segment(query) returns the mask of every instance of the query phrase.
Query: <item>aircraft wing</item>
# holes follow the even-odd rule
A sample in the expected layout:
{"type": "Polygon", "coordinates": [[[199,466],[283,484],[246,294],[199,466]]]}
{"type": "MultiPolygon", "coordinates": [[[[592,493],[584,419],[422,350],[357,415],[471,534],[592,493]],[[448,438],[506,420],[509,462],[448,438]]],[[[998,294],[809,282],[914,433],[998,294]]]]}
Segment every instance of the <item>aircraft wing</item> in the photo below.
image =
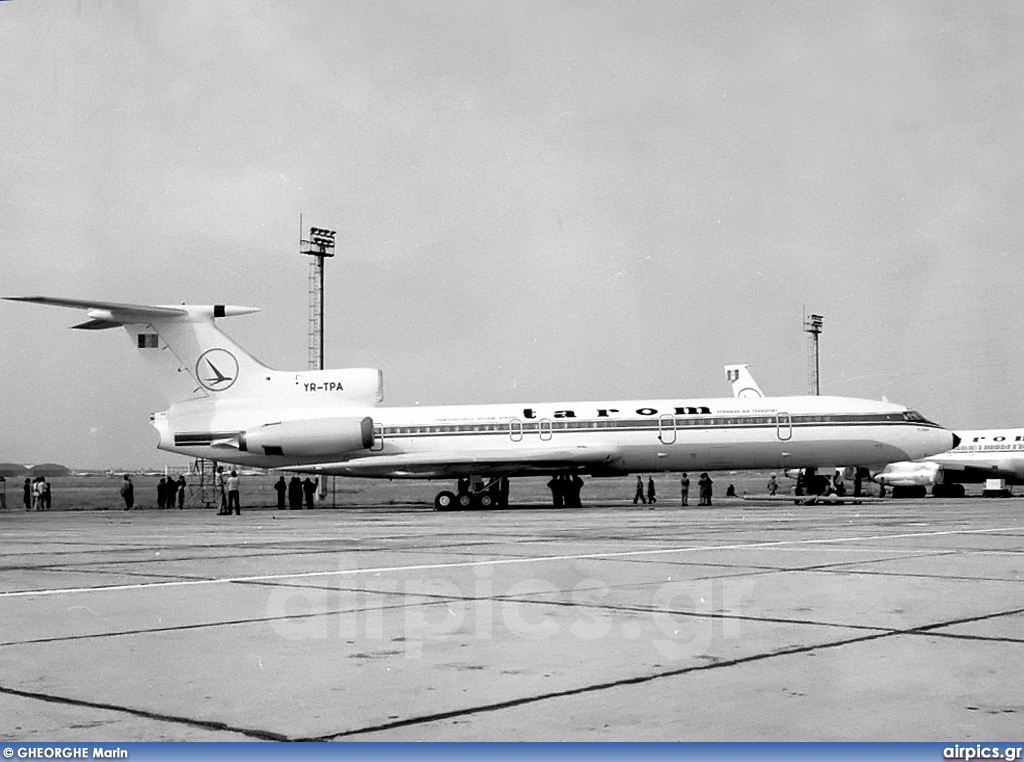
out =
{"type": "Polygon", "coordinates": [[[521,449],[465,452],[370,455],[346,461],[304,465],[300,468],[281,469],[356,476],[402,478],[451,478],[470,475],[491,476],[511,476],[542,475],[575,469],[588,471],[615,470],[615,461],[619,453],[618,448],[580,446],[568,448],[551,448],[529,447],[521,449]]]}

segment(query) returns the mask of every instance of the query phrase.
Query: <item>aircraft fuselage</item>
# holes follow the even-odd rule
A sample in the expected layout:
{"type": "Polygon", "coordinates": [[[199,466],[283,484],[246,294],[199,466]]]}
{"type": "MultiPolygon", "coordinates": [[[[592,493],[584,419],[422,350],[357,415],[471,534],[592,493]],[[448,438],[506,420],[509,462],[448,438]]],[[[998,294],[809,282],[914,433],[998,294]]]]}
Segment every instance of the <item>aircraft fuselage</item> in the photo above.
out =
{"type": "Polygon", "coordinates": [[[806,467],[842,462],[876,464],[911,458],[950,442],[950,434],[903,407],[887,403],[826,397],[588,402],[455,406],[300,408],[253,416],[253,407],[184,403],[154,418],[163,449],[188,455],[267,468],[292,468],[344,475],[390,478],[442,478],[465,472],[508,475],[557,473],[572,470],[598,475],[637,472],[806,467]],[[372,423],[372,444],[345,452],[290,455],[287,450],[239,449],[239,436],[272,422],[290,420],[315,421],[326,437],[341,423],[369,419],[372,423]]]}

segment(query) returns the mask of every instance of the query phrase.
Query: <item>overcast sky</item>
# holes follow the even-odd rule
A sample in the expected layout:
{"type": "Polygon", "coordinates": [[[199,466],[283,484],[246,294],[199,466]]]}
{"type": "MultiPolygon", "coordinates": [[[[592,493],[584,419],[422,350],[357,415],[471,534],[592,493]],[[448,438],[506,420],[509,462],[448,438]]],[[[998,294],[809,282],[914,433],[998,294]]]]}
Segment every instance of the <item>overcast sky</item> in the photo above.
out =
{"type": "MultiPolygon", "coordinates": [[[[327,264],[326,355],[328,367],[371,366],[385,371],[385,402],[392,405],[728,396],[724,363],[747,362],[768,394],[804,394],[809,389],[804,310],[826,316],[821,345],[822,393],[899,401],[954,429],[1024,425],[1021,240],[1024,236],[1024,10],[1019,2],[936,0],[833,3],[788,1],[500,2],[132,2],[9,0],[0,4],[0,295],[43,295],[149,303],[227,303],[262,307],[262,313],[220,321],[222,327],[267,364],[287,370],[307,365],[308,259],[298,254],[299,221],[338,230],[338,256],[327,264]]],[[[182,457],[159,452],[148,414],[164,409],[123,331],[70,332],[80,313],[2,301],[0,308],[0,462],[58,462],[75,467],[130,467],[185,463],[182,457]]]]}

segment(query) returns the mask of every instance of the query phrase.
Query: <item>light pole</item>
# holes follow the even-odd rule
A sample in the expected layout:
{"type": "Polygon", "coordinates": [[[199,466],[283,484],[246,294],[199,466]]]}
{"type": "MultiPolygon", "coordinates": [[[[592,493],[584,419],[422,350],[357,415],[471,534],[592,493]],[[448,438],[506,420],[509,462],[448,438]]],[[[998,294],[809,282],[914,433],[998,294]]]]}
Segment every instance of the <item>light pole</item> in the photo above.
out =
{"type": "Polygon", "coordinates": [[[809,359],[810,371],[810,390],[815,395],[820,395],[819,339],[823,325],[823,316],[814,314],[804,316],[804,331],[810,335],[810,355],[809,359]]]}
{"type": "Polygon", "coordinates": [[[336,231],[311,227],[308,239],[300,239],[300,253],[312,256],[309,284],[310,300],[309,327],[309,369],[324,370],[324,326],[323,322],[324,304],[324,259],[334,256],[335,240],[336,231]]]}

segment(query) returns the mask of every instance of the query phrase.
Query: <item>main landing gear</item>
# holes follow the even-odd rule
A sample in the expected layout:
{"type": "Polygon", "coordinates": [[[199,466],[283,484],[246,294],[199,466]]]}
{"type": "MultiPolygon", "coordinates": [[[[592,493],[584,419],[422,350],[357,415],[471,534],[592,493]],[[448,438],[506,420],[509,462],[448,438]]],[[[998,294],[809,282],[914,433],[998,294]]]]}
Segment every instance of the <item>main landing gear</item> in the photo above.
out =
{"type": "Polygon", "coordinates": [[[464,510],[473,508],[488,509],[495,507],[504,507],[508,505],[508,479],[504,477],[498,477],[486,482],[479,478],[474,479],[464,478],[459,480],[457,492],[445,491],[440,492],[435,496],[434,507],[436,511],[464,510]]]}

